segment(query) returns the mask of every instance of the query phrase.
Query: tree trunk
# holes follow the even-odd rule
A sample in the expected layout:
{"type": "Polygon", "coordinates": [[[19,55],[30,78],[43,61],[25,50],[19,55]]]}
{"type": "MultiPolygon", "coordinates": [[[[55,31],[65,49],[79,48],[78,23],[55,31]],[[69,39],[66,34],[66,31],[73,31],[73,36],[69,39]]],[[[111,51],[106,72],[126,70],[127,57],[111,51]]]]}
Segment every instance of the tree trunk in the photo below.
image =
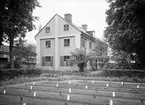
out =
{"type": "MultiPolygon", "coordinates": [[[[2,45],[3,39],[3,22],[2,24],[3,20],[0,20],[1,21],[0,26],[0,47],[2,45]]],[[[5,4],[6,0],[2,1],[0,3],[0,16],[2,16],[5,8],[5,4]]]]}
{"type": "Polygon", "coordinates": [[[13,50],[13,45],[14,39],[13,35],[10,35],[9,38],[10,43],[9,47],[10,59],[10,65],[11,69],[14,69],[14,63],[13,50]]]}

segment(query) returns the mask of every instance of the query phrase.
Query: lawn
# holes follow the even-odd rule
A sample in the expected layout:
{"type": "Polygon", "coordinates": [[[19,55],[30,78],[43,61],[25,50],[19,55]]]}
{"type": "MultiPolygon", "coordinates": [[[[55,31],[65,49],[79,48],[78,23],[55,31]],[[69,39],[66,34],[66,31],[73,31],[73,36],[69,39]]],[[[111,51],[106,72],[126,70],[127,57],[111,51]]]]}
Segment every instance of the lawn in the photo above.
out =
{"type": "Polygon", "coordinates": [[[32,82],[19,84],[14,85],[10,85],[6,87],[6,94],[3,93],[5,89],[5,87],[0,86],[0,105],[23,105],[23,103],[26,103],[26,105],[110,105],[110,100],[113,100],[113,105],[144,105],[145,103],[145,84],[143,83],[134,83],[124,82],[123,85],[119,82],[102,81],[85,79],[75,80],[69,79],[71,80],[64,80],[58,81],[54,80],[50,81],[47,80],[43,81],[32,82]],[[29,88],[32,87],[32,89],[29,88]],[[66,99],[70,98],[69,99],[69,100],[66,99]]]}

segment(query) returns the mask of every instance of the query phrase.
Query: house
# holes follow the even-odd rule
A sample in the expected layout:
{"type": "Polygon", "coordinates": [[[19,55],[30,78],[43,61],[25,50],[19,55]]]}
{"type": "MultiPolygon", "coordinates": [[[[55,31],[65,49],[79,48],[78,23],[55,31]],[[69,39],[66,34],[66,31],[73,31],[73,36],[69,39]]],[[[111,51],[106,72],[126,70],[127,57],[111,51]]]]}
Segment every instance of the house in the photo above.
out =
{"type": "Polygon", "coordinates": [[[0,48],[0,68],[5,68],[7,66],[9,58],[9,46],[3,45],[1,45],[0,48]]]}
{"type": "Polygon", "coordinates": [[[36,41],[37,63],[37,67],[42,69],[49,70],[72,70],[74,67],[69,61],[71,55],[70,53],[72,50],[73,52],[75,48],[85,48],[87,52],[88,51],[91,51],[94,47],[95,44],[94,31],[89,31],[87,30],[87,26],[86,24],[82,25],[82,27],[77,26],[72,23],[72,15],[68,13],[64,15],[64,18],[60,16],[57,14],[55,14],[52,18],[38,33],[35,37],[36,41]]]}

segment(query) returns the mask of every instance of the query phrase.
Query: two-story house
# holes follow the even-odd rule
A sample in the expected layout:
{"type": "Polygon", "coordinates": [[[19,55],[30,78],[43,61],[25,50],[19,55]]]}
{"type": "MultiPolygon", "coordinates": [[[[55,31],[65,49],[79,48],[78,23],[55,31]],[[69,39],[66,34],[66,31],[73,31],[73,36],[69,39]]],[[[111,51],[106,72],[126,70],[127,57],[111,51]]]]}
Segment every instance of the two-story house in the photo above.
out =
{"type": "Polygon", "coordinates": [[[87,25],[85,24],[80,27],[77,26],[72,23],[72,15],[70,14],[65,14],[63,18],[57,14],[55,14],[52,18],[38,33],[35,37],[37,46],[36,48],[37,56],[37,67],[42,69],[49,70],[68,70],[73,68],[73,66],[69,61],[71,55],[70,53],[72,50],[73,52],[75,48],[81,48],[83,47],[88,51],[92,50],[94,48],[95,38],[93,37],[94,35],[94,31],[87,31],[87,25]]]}

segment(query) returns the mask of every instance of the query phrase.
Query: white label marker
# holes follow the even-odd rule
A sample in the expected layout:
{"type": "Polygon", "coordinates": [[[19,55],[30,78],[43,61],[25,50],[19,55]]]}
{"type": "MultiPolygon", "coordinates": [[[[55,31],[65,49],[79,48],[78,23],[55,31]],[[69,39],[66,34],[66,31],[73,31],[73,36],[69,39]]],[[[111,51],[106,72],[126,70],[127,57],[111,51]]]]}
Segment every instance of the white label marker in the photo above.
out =
{"type": "Polygon", "coordinates": [[[30,86],[31,91],[32,90],[32,86],[30,86]]]}
{"type": "Polygon", "coordinates": [[[110,105],[113,105],[113,100],[110,100],[110,105]]]}
{"type": "Polygon", "coordinates": [[[23,103],[23,105],[26,105],[26,103],[23,103]]]}
{"type": "Polygon", "coordinates": [[[112,96],[115,97],[115,92],[112,92],[112,96]]]}
{"type": "Polygon", "coordinates": [[[137,85],[137,88],[139,88],[139,85],[137,85]]]}
{"type": "Polygon", "coordinates": [[[33,82],[33,85],[35,85],[35,82],[33,82]]]}
{"type": "Polygon", "coordinates": [[[70,95],[67,95],[67,101],[71,100],[70,99],[70,95]]]}
{"type": "Polygon", "coordinates": [[[124,82],[121,82],[121,85],[124,85],[124,82]]]}
{"type": "Polygon", "coordinates": [[[69,88],[69,93],[71,93],[71,88],[69,88]]]}
{"type": "Polygon", "coordinates": [[[71,81],[69,81],[69,84],[71,84],[71,81]]]}
{"type": "Polygon", "coordinates": [[[94,83],[94,81],[91,82],[94,83]]]}
{"type": "Polygon", "coordinates": [[[107,87],[110,85],[107,83],[106,86],[107,87]]]}
{"type": "Polygon", "coordinates": [[[34,92],[33,96],[36,97],[36,92],[34,92]]]}
{"type": "Polygon", "coordinates": [[[57,87],[60,85],[56,84],[56,88],[57,87]]]}
{"type": "Polygon", "coordinates": [[[3,94],[6,94],[6,90],[5,91],[4,89],[3,94]]]}
{"type": "Polygon", "coordinates": [[[88,85],[87,84],[85,88],[88,89],[88,85]]]}

